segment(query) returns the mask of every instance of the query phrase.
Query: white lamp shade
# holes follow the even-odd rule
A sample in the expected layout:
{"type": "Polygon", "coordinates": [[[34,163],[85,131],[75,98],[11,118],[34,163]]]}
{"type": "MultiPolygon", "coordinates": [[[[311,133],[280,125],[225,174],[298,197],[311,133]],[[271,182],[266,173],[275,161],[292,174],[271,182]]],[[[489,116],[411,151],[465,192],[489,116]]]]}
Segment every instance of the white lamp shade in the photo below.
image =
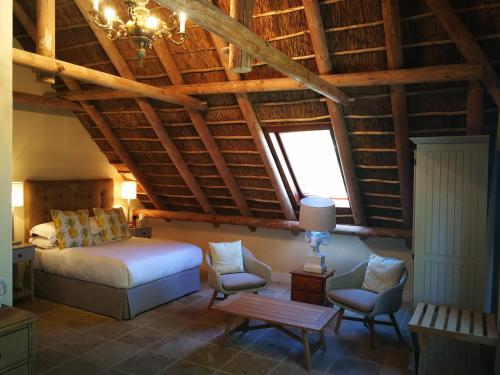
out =
{"type": "Polygon", "coordinates": [[[336,225],[336,213],[335,204],[333,200],[329,198],[315,197],[308,197],[301,200],[300,209],[299,225],[302,229],[311,231],[322,232],[332,231],[336,225]]]}
{"type": "Polygon", "coordinates": [[[121,187],[121,198],[124,199],[136,199],[137,197],[137,185],[136,181],[123,181],[121,187]]]}
{"type": "Polygon", "coordinates": [[[12,182],[12,183],[11,204],[13,208],[18,207],[22,207],[24,203],[23,184],[22,182],[12,182]]]}

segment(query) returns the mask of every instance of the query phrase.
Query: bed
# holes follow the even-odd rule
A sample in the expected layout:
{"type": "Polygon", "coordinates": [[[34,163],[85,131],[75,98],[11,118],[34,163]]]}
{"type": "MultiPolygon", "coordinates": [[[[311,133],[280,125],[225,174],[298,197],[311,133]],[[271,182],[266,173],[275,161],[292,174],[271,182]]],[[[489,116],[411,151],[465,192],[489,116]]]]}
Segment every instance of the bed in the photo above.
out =
{"type": "MultiPolygon", "coordinates": [[[[108,242],[89,247],[78,247],[61,250],[57,249],[36,249],[35,268],[35,292],[37,296],[83,309],[110,316],[119,320],[130,319],[140,313],[198,290],[200,286],[199,268],[202,261],[202,251],[196,245],[161,239],[132,238],[125,240],[108,242]]],[[[113,204],[113,181],[109,179],[94,180],[48,181],[26,181],[24,185],[25,207],[25,236],[28,237],[29,229],[38,224],[51,221],[50,209],[72,210],[86,208],[92,212],[92,207],[110,208],[113,204]]]]}

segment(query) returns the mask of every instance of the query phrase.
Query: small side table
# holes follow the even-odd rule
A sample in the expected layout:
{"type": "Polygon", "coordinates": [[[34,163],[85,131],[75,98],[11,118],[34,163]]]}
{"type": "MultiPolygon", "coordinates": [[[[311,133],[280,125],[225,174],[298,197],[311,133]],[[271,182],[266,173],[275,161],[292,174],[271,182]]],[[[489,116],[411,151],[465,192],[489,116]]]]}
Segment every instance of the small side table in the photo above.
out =
{"type": "Polygon", "coordinates": [[[303,302],[317,305],[328,306],[330,305],[326,296],[325,289],[326,280],[334,274],[335,270],[330,270],[320,274],[318,273],[306,272],[301,267],[290,272],[292,276],[291,295],[291,300],[294,301],[303,302]]]}
{"type": "Polygon", "coordinates": [[[28,274],[29,276],[29,280],[30,281],[26,282],[26,277],[23,278],[23,283],[22,287],[18,289],[14,288],[14,299],[17,300],[27,297],[29,297],[32,303],[34,300],[34,269],[35,247],[34,245],[25,243],[20,244],[11,246],[13,251],[12,258],[13,266],[14,266],[20,263],[26,263],[26,268],[25,275],[28,274]]]}
{"type": "Polygon", "coordinates": [[[129,231],[132,236],[135,237],[149,238],[149,240],[152,236],[152,226],[144,226],[142,227],[129,227],[129,231]]]}

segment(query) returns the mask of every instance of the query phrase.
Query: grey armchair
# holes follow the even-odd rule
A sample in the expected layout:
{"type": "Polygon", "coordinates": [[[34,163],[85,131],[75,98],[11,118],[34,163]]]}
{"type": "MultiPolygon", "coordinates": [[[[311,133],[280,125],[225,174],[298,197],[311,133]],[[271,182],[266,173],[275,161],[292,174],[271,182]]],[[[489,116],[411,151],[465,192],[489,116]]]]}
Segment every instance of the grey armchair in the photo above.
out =
{"type": "Polygon", "coordinates": [[[223,299],[230,295],[240,292],[250,292],[257,293],[268,286],[271,280],[271,268],[267,265],[257,260],[253,254],[247,249],[242,247],[244,272],[240,273],[226,274],[221,275],[213,266],[210,252],[207,252],[205,259],[208,266],[208,283],[214,290],[212,297],[209,304],[209,307],[213,305],[219,293],[223,294],[223,299]]]}
{"type": "Polygon", "coordinates": [[[373,350],[375,343],[375,324],[389,325],[393,326],[400,340],[403,341],[399,327],[394,315],[399,309],[402,303],[402,297],[404,285],[407,280],[407,269],[404,268],[398,284],[379,293],[375,293],[361,289],[368,263],[368,260],[355,267],[351,272],[329,278],[326,282],[326,291],[329,301],[340,308],[335,329],[337,334],[343,319],[361,321],[370,328],[371,338],[371,347],[373,350]],[[359,318],[344,316],[345,309],[365,317],[363,319],[359,318]],[[383,321],[375,320],[375,316],[386,314],[390,317],[390,321],[383,321]]]}

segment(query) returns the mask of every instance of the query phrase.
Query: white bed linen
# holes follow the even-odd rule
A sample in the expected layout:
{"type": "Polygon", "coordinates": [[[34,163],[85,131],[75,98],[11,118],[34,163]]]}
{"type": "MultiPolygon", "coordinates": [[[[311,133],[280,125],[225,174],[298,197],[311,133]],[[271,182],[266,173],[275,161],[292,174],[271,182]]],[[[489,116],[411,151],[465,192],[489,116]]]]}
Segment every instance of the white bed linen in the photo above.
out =
{"type": "Polygon", "coordinates": [[[62,250],[56,249],[36,249],[35,268],[50,273],[105,285],[117,288],[130,288],[200,266],[202,262],[202,252],[200,248],[191,244],[161,239],[150,239],[133,237],[129,239],[104,243],[96,246],[67,248],[62,250]]]}

